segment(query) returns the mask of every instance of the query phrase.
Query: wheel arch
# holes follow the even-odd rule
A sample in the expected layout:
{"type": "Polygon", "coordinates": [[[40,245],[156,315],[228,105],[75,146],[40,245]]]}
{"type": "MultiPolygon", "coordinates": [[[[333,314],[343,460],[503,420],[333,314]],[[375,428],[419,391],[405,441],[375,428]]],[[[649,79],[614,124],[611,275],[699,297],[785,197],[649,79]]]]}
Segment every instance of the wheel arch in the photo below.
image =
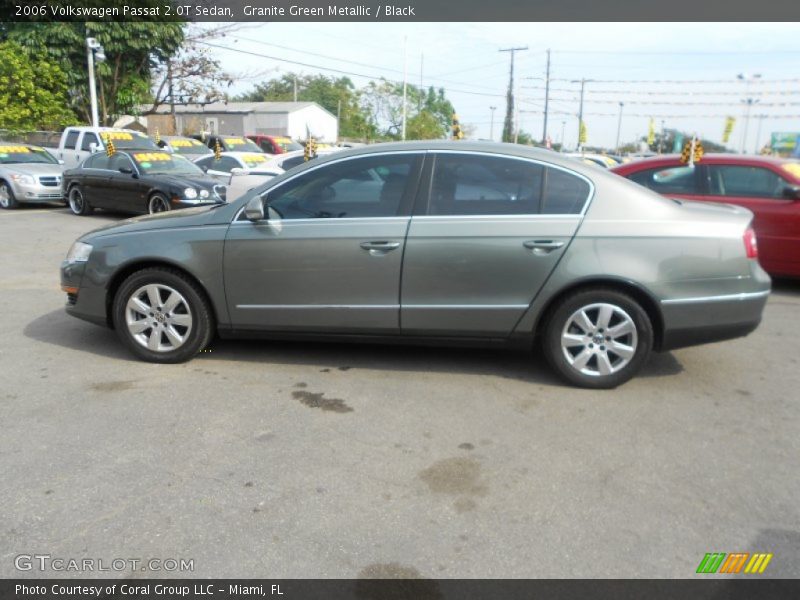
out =
{"type": "Polygon", "coordinates": [[[552,295],[539,313],[533,327],[534,338],[539,338],[543,332],[550,317],[561,301],[568,296],[581,291],[594,288],[608,289],[627,294],[639,303],[651,322],[653,329],[653,350],[661,349],[664,337],[664,320],[659,303],[655,297],[641,285],[629,280],[610,277],[596,277],[583,279],[572,283],[552,295]]]}
{"type": "Polygon", "coordinates": [[[211,296],[199,278],[182,266],[163,259],[142,259],[125,264],[116,271],[109,281],[105,298],[106,324],[113,329],[113,303],[121,284],[132,274],[148,268],[162,268],[177,272],[192,281],[203,295],[211,309],[214,322],[219,322],[219,314],[216,306],[211,296]]]}

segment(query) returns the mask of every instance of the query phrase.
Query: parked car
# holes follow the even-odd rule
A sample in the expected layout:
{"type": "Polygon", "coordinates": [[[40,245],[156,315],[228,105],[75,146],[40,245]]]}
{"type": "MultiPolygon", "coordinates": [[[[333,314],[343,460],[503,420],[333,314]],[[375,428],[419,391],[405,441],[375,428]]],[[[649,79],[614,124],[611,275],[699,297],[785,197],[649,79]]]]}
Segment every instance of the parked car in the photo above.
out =
{"type": "Polygon", "coordinates": [[[210,149],[214,150],[219,142],[221,152],[238,152],[263,153],[263,151],[257,144],[243,136],[227,135],[220,135],[198,134],[190,137],[199,140],[207,145],[210,149]]]}
{"type": "Polygon", "coordinates": [[[0,206],[4,209],[14,209],[21,203],[48,203],[62,201],[61,181],[63,165],[42,147],[24,144],[12,144],[0,142],[0,206]]]}
{"type": "Polygon", "coordinates": [[[184,156],[194,161],[201,157],[213,154],[213,150],[198,140],[192,138],[180,136],[161,136],[161,140],[157,143],[159,147],[184,156]]]}
{"type": "Polygon", "coordinates": [[[678,155],[660,156],[625,164],[612,171],[661,194],[681,199],[727,203],[745,207],[754,213],[753,227],[759,242],[759,259],[766,271],[775,276],[800,277],[800,160],[789,160],[760,156],[746,156],[727,154],[708,154],[692,166],[682,163],[678,155]]]}
{"type": "Polygon", "coordinates": [[[740,207],[670,201],[625,179],[554,153],[518,145],[430,141],[387,144],[337,152],[292,169],[227,205],[131,220],[81,236],[69,251],[60,271],[69,314],[114,328],[123,344],[141,359],[160,363],[185,362],[205,347],[217,331],[222,336],[255,335],[282,338],[346,339],[531,346],[537,339],[554,370],[573,384],[597,389],[618,386],[639,371],[651,352],[745,335],[758,326],[770,289],[770,277],[759,267],[749,211],[740,207]]]}
{"type": "Polygon", "coordinates": [[[213,154],[195,161],[198,166],[205,170],[208,175],[228,186],[228,199],[232,200],[251,189],[282,173],[283,169],[276,166],[268,167],[269,155],[262,153],[232,152],[220,153],[219,159],[213,154]]]}
{"type": "Polygon", "coordinates": [[[133,213],[156,213],[175,209],[219,204],[226,202],[226,187],[207,175],[186,157],[161,151],[141,150],[117,151],[111,157],[104,153],[98,153],[85,160],[79,167],[65,171],[63,175],[63,192],[73,213],[81,216],[89,214],[96,208],[133,213]]]}
{"type": "Polygon", "coordinates": [[[284,154],[282,153],[298,150],[302,150],[303,146],[297,142],[288,137],[282,136],[275,136],[259,134],[254,134],[245,136],[260,147],[262,151],[268,154],[284,154]]]}
{"type": "MultiPolygon", "coordinates": [[[[303,164],[306,162],[304,149],[285,153],[268,159],[263,168],[270,169],[280,169],[284,171],[288,170],[303,164]]],[[[318,149],[316,156],[311,158],[310,161],[317,157],[323,157],[342,149],[337,148],[335,149],[318,149]]]]}
{"type": "Polygon", "coordinates": [[[53,156],[62,161],[66,169],[78,166],[85,159],[93,153],[107,150],[106,140],[110,139],[116,149],[125,149],[130,148],[160,150],[154,141],[143,133],[134,130],[103,127],[83,127],[68,127],[63,131],[57,148],[46,148],[53,156]]]}
{"type": "Polygon", "coordinates": [[[613,158],[607,155],[592,153],[566,153],[565,155],[582,161],[588,164],[593,164],[601,167],[607,169],[617,166],[620,163],[613,158]]]}

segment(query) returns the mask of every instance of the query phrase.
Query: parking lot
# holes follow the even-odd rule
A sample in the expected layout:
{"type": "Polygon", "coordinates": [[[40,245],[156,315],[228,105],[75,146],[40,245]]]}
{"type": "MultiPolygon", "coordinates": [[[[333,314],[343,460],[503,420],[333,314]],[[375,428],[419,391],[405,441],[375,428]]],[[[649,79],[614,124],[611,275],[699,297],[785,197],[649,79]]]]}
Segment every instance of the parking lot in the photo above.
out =
{"type": "MultiPolygon", "coordinates": [[[[0,576],[42,577],[41,571],[17,571],[13,559],[20,554],[46,554],[67,559],[193,559],[195,577],[503,577],[691,577],[706,552],[770,552],[775,555],[764,576],[800,577],[800,432],[799,282],[776,281],[761,327],[747,338],[654,355],[640,376],[616,391],[585,391],[564,386],[536,356],[505,351],[220,340],[188,364],[158,366],[133,359],[110,331],[65,315],[57,268],[74,238],[123,217],[104,214],[80,218],[59,207],[32,207],[0,212],[0,232],[4,247],[0,283],[3,294],[0,465],[0,576]]],[[[117,576],[173,576],[177,574],[127,571],[117,576]]]]}

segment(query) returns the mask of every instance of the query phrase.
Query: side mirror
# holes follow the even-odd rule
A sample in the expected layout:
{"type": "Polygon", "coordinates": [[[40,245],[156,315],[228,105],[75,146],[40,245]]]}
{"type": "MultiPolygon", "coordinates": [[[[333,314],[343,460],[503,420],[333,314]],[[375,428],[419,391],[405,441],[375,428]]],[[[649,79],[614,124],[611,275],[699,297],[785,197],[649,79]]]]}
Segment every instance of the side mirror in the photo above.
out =
{"type": "Polygon", "coordinates": [[[132,175],[134,172],[132,168],[128,167],[119,167],[119,169],[118,169],[120,173],[125,174],[132,175]]]}
{"type": "Polygon", "coordinates": [[[241,173],[245,170],[240,167],[235,167],[230,170],[231,175],[236,175],[241,173]]]}
{"type": "Polygon", "coordinates": [[[207,173],[209,169],[210,168],[206,165],[205,165],[200,168],[202,169],[204,173],[207,173]]]}
{"type": "Polygon", "coordinates": [[[98,152],[99,148],[98,144],[94,142],[93,142],[89,144],[89,150],[91,154],[98,152]]]}
{"type": "Polygon", "coordinates": [[[783,196],[789,199],[794,200],[800,200],[800,186],[795,185],[791,185],[784,188],[783,192],[783,196]]]}
{"type": "Polygon", "coordinates": [[[58,163],[59,165],[63,165],[65,164],[64,160],[60,159],[58,159],[58,163]]]}
{"type": "Polygon", "coordinates": [[[245,216],[249,221],[254,222],[265,220],[264,200],[259,196],[255,196],[246,203],[244,212],[245,216]]]}

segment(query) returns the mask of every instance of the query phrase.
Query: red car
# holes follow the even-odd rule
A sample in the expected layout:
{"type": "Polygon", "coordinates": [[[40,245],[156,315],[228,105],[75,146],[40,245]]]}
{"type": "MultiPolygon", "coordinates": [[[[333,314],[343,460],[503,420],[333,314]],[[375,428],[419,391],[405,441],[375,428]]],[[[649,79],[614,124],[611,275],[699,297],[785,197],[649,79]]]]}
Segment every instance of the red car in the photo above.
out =
{"type": "Polygon", "coordinates": [[[765,270],[775,276],[800,277],[800,161],[767,157],[720,154],[708,154],[692,166],[682,163],[678,155],[658,156],[618,166],[610,170],[659,193],[673,198],[734,204],[748,208],[754,213],[754,226],[759,246],[759,260],[765,270]]]}

